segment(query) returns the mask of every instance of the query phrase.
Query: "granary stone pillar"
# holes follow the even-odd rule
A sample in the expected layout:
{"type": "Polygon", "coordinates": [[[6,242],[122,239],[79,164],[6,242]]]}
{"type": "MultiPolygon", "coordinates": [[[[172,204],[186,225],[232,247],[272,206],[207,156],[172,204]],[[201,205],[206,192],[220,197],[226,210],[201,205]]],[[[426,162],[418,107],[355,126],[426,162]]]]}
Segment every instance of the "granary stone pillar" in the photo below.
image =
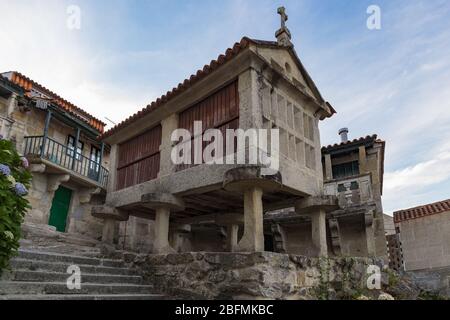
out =
{"type": "Polygon", "coordinates": [[[320,209],[316,212],[311,214],[312,232],[312,242],[315,247],[317,251],[319,256],[327,257],[328,253],[326,233],[326,213],[324,209],[320,209]]]}
{"type": "Polygon", "coordinates": [[[235,224],[232,224],[227,226],[227,245],[226,247],[228,252],[234,252],[237,250],[238,238],[239,225],[235,224]]]}
{"type": "Polygon", "coordinates": [[[103,206],[93,206],[91,210],[91,214],[95,217],[104,220],[103,226],[102,237],[102,242],[109,244],[113,244],[115,235],[116,228],[116,221],[127,221],[130,215],[126,212],[109,206],[101,205],[103,206]]]}
{"type": "Polygon", "coordinates": [[[264,251],[263,211],[263,204],[262,197],[264,192],[268,192],[276,189],[281,186],[281,174],[278,172],[272,175],[263,175],[261,166],[244,166],[229,170],[225,173],[223,186],[226,190],[242,192],[244,195],[244,233],[236,248],[236,251],[243,252],[259,252],[264,251]]]}
{"type": "Polygon", "coordinates": [[[295,207],[296,213],[302,215],[308,215],[311,217],[312,231],[312,242],[318,256],[327,256],[328,254],[326,230],[326,213],[333,211],[339,208],[337,198],[334,196],[316,196],[300,199],[296,202],[295,207]]]}
{"type": "Polygon", "coordinates": [[[116,221],[113,219],[105,219],[104,221],[102,233],[102,242],[109,244],[113,244],[114,240],[115,233],[115,229],[116,221]]]}
{"type": "Polygon", "coordinates": [[[178,121],[179,117],[178,114],[173,114],[166,118],[161,121],[162,133],[162,138],[160,148],[160,169],[158,174],[159,178],[161,176],[168,175],[175,172],[175,164],[172,162],[171,155],[173,143],[171,139],[172,132],[178,128],[178,121]]]}
{"type": "Polygon", "coordinates": [[[264,243],[263,220],[263,205],[262,200],[263,190],[258,187],[253,187],[244,191],[244,233],[242,238],[237,247],[237,251],[246,251],[257,252],[264,251],[264,243]]]}
{"type": "Polygon", "coordinates": [[[169,243],[169,231],[170,209],[166,206],[162,207],[155,208],[155,222],[154,226],[155,230],[155,238],[153,248],[153,253],[168,253],[174,251],[169,243]]]}
{"type": "Polygon", "coordinates": [[[155,230],[155,239],[153,245],[153,253],[161,254],[174,252],[174,249],[170,246],[169,241],[170,215],[171,211],[179,211],[184,210],[184,202],[179,198],[169,193],[150,193],[142,195],[141,204],[150,209],[154,210],[155,214],[155,222],[154,226],[155,230]]]}

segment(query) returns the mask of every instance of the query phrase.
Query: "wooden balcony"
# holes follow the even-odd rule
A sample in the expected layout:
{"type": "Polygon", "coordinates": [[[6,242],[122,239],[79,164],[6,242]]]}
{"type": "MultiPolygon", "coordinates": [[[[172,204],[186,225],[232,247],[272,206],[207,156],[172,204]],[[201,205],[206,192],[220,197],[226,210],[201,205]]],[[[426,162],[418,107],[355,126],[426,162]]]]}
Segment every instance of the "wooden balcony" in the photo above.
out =
{"type": "Polygon", "coordinates": [[[100,163],[90,159],[79,153],[75,153],[74,148],[63,144],[45,136],[29,136],[25,138],[25,144],[24,155],[29,159],[31,163],[40,162],[50,166],[55,169],[66,172],[87,182],[102,188],[106,188],[109,173],[107,169],[103,167],[100,163]]]}

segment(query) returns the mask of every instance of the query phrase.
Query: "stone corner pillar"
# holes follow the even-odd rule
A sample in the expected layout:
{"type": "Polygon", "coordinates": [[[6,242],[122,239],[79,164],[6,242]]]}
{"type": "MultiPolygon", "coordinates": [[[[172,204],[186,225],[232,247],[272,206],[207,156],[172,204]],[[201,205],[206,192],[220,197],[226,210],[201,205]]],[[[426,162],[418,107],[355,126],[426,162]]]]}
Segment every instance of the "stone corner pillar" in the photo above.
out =
{"type": "Polygon", "coordinates": [[[181,198],[175,196],[169,193],[149,193],[143,195],[141,199],[142,205],[155,211],[155,222],[154,226],[155,230],[155,239],[153,245],[153,253],[162,254],[172,253],[176,251],[170,246],[169,240],[170,218],[170,211],[180,211],[184,210],[184,203],[181,198]]]}
{"type": "Polygon", "coordinates": [[[171,135],[174,130],[178,129],[178,124],[179,116],[175,113],[166,118],[161,121],[162,133],[162,138],[160,148],[160,169],[158,173],[158,177],[159,177],[171,174],[175,172],[176,166],[171,159],[172,147],[174,143],[171,140],[171,135]]]}
{"type": "Polygon", "coordinates": [[[104,206],[93,206],[91,210],[91,214],[95,217],[104,220],[102,235],[102,242],[109,244],[113,244],[115,235],[115,227],[117,221],[127,221],[129,217],[129,214],[121,210],[111,207],[103,205],[104,206]]]}
{"type": "Polygon", "coordinates": [[[325,180],[331,180],[333,179],[332,168],[331,156],[330,154],[326,154],[324,155],[325,165],[325,180]]]}

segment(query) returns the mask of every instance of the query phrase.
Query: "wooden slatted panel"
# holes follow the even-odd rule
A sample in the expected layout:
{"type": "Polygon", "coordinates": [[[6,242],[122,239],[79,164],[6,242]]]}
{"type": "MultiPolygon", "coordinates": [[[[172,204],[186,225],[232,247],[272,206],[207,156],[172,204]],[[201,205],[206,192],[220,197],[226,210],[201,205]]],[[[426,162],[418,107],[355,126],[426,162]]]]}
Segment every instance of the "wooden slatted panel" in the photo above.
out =
{"type": "Polygon", "coordinates": [[[159,148],[161,143],[162,127],[159,125],[150,130],[119,145],[119,155],[117,173],[117,190],[121,189],[154,179],[157,177],[160,165],[160,157],[159,148]]]}
{"type": "MultiPolygon", "coordinates": [[[[221,129],[225,138],[225,129],[237,129],[239,125],[239,105],[238,82],[234,80],[234,82],[217,91],[205,99],[182,112],[179,117],[179,127],[189,130],[193,136],[194,132],[194,121],[202,121],[202,126],[203,132],[209,129],[214,128],[221,129]]],[[[177,172],[193,166],[193,164],[189,165],[181,165],[177,166],[177,172]]],[[[203,149],[205,146],[209,143],[203,143],[203,149]]],[[[193,141],[192,143],[192,150],[194,150],[193,141]]],[[[224,140],[224,147],[226,146],[226,142],[224,140]]]]}

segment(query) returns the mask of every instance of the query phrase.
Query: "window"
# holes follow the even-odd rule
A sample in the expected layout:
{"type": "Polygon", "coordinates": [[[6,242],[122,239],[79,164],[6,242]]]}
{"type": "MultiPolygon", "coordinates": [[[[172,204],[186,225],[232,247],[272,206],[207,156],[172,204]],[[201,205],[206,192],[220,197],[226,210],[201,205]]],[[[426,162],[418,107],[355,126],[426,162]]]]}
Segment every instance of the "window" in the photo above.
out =
{"type": "Polygon", "coordinates": [[[100,170],[101,153],[100,149],[94,146],[91,146],[90,158],[89,165],[89,177],[96,179],[100,170]]]}
{"type": "Polygon", "coordinates": [[[348,177],[358,175],[359,173],[359,168],[358,161],[352,161],[354,162],[350,162],[342,164],[332,166],[333,178],[336,179],[348,177]]]}
{"type": "Polygon", "coordinates": [[[359,189],[359,185],[357,181],[352,181],[350,186],[350,190],[355,190],[359,189]]]}
{"type": "MultiPolygon", "coordinates": [[[[70,155],[68,156],[73,157],[73,153],[75,142],[75,137],[71,135],[68,135],[67,144],[67,155],[70,155]]],[[[75,159],[77,160],[81,160],[81,157],[84,146],[84,143],[80,141],[78,141],[78,142],[75,159]]]]}

